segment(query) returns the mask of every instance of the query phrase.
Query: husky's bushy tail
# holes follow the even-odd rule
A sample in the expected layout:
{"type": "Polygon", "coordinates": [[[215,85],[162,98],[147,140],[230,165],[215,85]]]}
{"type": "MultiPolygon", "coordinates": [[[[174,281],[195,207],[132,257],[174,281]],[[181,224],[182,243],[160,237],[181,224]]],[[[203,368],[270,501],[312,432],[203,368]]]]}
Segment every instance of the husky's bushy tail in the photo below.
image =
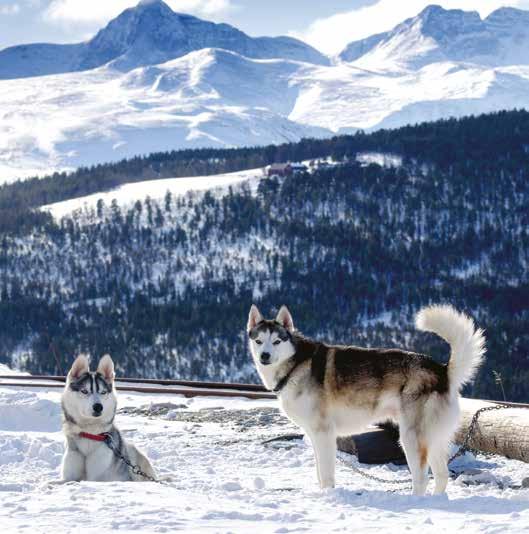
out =
{"type": "Polygon", "coordinates": [[[422,331],[433,332],[448,342],[451,348],[451,353],[448,365],[448,377],[450,389],[459,391],[464,384],[472,380],[482,362],[485,352],[485,341],[483,329],[476,329],[474,321],[464,314],[457,311],[449,305],[436,305],[421,309],[416,316],[416,327],[422,331]]]}

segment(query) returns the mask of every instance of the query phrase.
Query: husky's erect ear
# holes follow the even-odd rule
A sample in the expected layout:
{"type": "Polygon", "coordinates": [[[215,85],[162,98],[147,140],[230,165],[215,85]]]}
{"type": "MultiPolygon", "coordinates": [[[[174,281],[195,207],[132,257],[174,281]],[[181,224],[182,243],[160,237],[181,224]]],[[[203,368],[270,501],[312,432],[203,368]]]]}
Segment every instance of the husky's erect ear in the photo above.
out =
{"type": "Polygon", "coordinates": [[[89,371],[89,363],[87,357],[84,355],[79,355],[74,362],[68,374],[68,379],[73,379],[74,380],[78,378],[85,373],[89,371]]]}
{"type": "Polygon", "coordinates": [[[109,354],[105,354],[100,360],[98,365],[97,372],[103,376],[106,381],[111,382],[114,380],[115,375],[114,364],[112,359],[109,354]]]}
{"type": "Polygon", "coordinates": [[[284,304],[280,309],[276,318],[276,321],[280,323],[283,327],[290,331],[294,331],[294,326],[292,317],[287,307],[284,304]]]}
{"type": "Polygon", "coordinates": [[[247,330],[248,332],[254,328],[257,324],[263,320],[263,317],[259,310],[255,304],[253,304],[250,310],[247,326],[247,330]]]}

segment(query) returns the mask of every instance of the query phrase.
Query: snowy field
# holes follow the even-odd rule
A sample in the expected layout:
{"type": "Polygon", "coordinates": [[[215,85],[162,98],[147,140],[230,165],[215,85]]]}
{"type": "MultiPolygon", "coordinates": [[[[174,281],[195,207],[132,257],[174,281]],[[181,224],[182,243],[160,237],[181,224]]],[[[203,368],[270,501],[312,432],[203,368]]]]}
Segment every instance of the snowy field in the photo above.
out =
{"type": "MultiPolygon", "coordinates": [[[[362,478],[340,462],[337,468],[337,489],[322,492],[317,487],[314,461],[310,445],[301,440],[278,442],[271,446],[262,443],[265,438],[298,431],[276,412],[276,401],[253,401],[241,399],[195,398],[141,394],[121,394],[117,424],[127,436],[147,452],[160,474],[171,477],[172,481],[164,485],[153,483],[72,483],[50,487],[46,482],[58,479],[63,445],[61,430],[60,390],[21,390],[0,386],[0,463],[2,470],[0,485],[0,514],[3,532],[172,532],[320,532],[414,532],[520,532],[529,529],[529,489],[513,489],[529,472],[529,465],[500,458],[467,457],[454,466],[456,470],[467,472],[449,483],[448,496],[411,497],[406,490],[387,491],[386,487],[362,478]]],[[[405,468],[383,466],[365,467],[373,473],[394,478],[407,476],[405,468]]]]}
{"type": "Polygon", "coordinates": [[[40,208],[48,211],[57,219],[78,212],[96,210],[97,202],[101,199],[108,208],[114,199],[122,206],[130,206],[137,200],[143,200],[147,197],[161,202],[168,191],[174,196],[180,196],[192,191],[209,191],[227,192],[228,188],[248,180],[250,187],[256,187],[263,174],[263,169],[259,168],[218,175],[170,178],[129,183],[118,187],[110,191],[97,193],[47,205],[40,208]]]}

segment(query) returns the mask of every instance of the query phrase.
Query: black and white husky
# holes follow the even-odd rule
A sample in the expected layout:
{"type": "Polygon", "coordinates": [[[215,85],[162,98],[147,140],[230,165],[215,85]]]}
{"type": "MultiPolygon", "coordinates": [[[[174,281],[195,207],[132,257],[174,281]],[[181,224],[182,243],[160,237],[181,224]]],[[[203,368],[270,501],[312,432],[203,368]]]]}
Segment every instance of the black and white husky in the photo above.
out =
{"type": "Polygon", "coordinates": [[[459,391],[463,384],[471,380],[482,360],[485,350],[483,331],[475,328],[473,320],[449,306],[434,306],[423,309],[417,314],[416,325],[418,329],[435,333],[447,341],[452,349],[448,365],[439,364],[424,355],[397,349],[372,349],[329,345],[308,339],[295,330],[291,315],[284,305],[274,320],[265,320],[255,305],[250,310],[247,328],[253,359],[265,386],[278,394],[279,402],[286,415],[306,432],[314,447],[320,488],[334,487],[335,481],[336,438],[361,432],[368,424],[392,419],[399,425],[401,442],[412,475],[414,495],[424,495],[427,489],[429,465],[435,478],[435,493],[444,493],[448,479],[448,448],[459,423],[459,391]]]}
{"type": "Polygon", "coordinates": [[[114,421],[117,405],[117,400],[114,384],[114,365],[110,356],[106,355],[100,361],[96,372],[90,372],[88,360],[85,356],[77,357],[67,377],[66,385],[62,396],[63,428],[66,438],[66,448],[62,464],[62,481],[138,481],[146,479],[132,472],[126,464],[114,454],[105,441],[109,435],[115,448],[133,464],[138,466],[142,471],[155,479],[155,473],[147,457],[133,445],[125,441],[119,431],[114,425],[114,421]]]}

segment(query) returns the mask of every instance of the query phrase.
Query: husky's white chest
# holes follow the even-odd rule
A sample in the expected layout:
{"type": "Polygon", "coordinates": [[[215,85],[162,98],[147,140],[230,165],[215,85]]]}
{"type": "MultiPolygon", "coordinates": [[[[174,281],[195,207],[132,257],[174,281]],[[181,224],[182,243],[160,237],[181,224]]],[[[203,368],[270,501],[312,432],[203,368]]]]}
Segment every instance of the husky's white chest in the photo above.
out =
{"type": "Polygon", "coordinates": [[[281,394],[278,400],[282,411],[294,422],[303,428],[309,430],[316,423],[315,419],[319,417],[318,400],[313,394],[308,392],[299,394],[292,389],[287,387],[281,394]]]}
{"type": "Polygon", "coordinates": [[[84,464],[84,471],[87,481],[124,481],[131,480],[126,466],[122,461],[118,459],[106,444],[99,442],[87,440],[78,440],[76,445],[83,458],[84,464]]]}

